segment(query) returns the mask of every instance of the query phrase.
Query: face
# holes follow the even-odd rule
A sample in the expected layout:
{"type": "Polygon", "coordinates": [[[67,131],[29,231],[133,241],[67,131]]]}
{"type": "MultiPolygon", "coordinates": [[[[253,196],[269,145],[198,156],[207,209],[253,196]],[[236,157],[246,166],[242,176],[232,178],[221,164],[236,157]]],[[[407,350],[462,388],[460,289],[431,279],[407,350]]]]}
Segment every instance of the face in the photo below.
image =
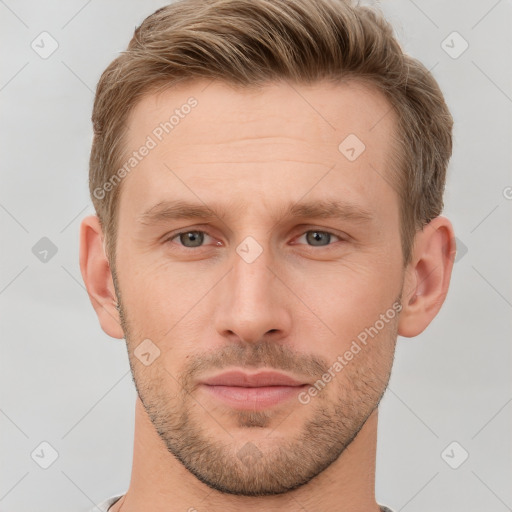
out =
{"type": "Polygon", "coordinates": [[[404,275],[400,242],[398,197],[386,178],[391,172],[393,120],[388,103],[378,92],[354,83],[303,86],[274,83],[258,89],[234,89],[219,83],[194,82],[144,97],[129,116],[126,157],[146,153],[123,180],[120,199],[115,280],[130,363],[139,397],[166,448],[196,477],[218,491],[249,496],[279,494],[305,484],[337,460],[378,405],[389,380],[397,334],[397,322],[404,275]],[[210,380],[233,370],[262,377],[261,381],[210,380]],[[295,383],[267,380],[263,372],[277,372],[293,379],[295,383]]]}

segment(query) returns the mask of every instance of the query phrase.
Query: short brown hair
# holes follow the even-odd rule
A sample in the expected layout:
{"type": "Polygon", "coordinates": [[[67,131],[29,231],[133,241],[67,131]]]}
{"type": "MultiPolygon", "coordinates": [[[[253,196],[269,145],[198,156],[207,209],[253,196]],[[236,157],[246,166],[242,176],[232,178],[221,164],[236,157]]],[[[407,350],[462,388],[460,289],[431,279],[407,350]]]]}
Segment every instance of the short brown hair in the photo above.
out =
{"type": "Polygon", "coordinates": [[[415,233],[442,212],[447,165],[452,151],[452,118],[436,81],[420,62],[404,54],[393,34],[392,28],[380,13],[370,8],[352,4],[349,0],[178,0],[148,16],[136,30],[127,50],[114,60],[103,73],[98,83],[92,116],[94,135],[90,159],[90,194],[103,229],[109,261],[114,266],[120,184],[100,199],[94,191],[103,186],[115,173],[122,161],[127,117],[142,95],[171,86],[181,80],[199,78],[214,79],[246,87],[260,85],[277,80],[287,80],[299,84],[310,84],[323,79],[336,80],[354,79],[370,83],[384,93],[396,115],[397,171],[390,177],[400,198],[402,254],[405,265],[409,262],[415,233]]]}

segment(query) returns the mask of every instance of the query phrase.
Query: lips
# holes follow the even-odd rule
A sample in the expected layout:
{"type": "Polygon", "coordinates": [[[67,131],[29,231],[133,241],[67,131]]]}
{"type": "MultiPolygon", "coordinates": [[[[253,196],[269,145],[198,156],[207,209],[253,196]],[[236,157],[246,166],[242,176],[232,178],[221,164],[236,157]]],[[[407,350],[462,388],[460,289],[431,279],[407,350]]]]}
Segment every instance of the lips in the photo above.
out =
{"type": "Polygon", "coordinates": [[[238,370],[239,371],[231,371],[203,380],[201,388],[211,397],[229,407],[241,410],[250,410],[254,411],[268,408],[291,402],[291,400],[296,398],[302,388],[308,385],[282,373],[271,371],[263,371],[253,374],[238,370]]]}
{"type": "Polygon", "coordinates": [[[241,387],[250,388],[261,387],[280,386],[299,387],[306,384],[284,374],[278,372],[270,371],[259,372],[254,374],[250,374],[242,371],[231,371],[206,379],[201,383],[211,386],[218,386],[241,387]]]}

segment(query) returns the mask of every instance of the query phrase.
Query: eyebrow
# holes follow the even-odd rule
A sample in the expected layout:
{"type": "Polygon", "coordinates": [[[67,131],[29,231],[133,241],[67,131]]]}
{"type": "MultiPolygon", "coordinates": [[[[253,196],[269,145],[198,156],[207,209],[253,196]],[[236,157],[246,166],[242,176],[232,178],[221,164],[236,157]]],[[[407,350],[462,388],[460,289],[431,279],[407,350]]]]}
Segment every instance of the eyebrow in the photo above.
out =
{"type": "MultiPolygon", "coordinates": [[[[375,216],[372,212],[358,205],[345,200],[313,200],[304,202],[290,203],[282,209],[280,215],[273,215],[274,221],[284,218],[338,219],[351,221],[359,223],[367,223],[373,220],[375,216]]],[[[181,200],[162,201],[151,207],[138,216],[137,220],[140,224],[149,225],[171,220],[194,219],[211,220],[215,218],[223,219],[227,213],[214,206],[208,206],[204,204],[188,202],[181,200]]],[[[231,214],[238,214],[237,209],[232,209],[231,214]]]]}

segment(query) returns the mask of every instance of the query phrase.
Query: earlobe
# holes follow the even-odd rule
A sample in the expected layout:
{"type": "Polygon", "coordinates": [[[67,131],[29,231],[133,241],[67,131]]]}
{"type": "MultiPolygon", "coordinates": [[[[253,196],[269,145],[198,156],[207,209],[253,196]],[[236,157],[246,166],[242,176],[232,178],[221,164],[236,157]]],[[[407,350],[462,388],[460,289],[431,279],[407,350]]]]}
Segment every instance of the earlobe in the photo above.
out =
{"type": "Polygon", "coordinates": [[[104,250],[104,239],[98,216],[93,215],[87,217],[82,220],[80,231],[80,266],[82,275],[89,297],[98,317],[102,329],[111,337],[120,339],[124,337],[118,312],[115,306],[116,299],[110,266],[104,250]]]}
{"type": "Polygon", "coordinates": [[[439,311],[447,295],[452,271],[456,248],[453,228],[449,220],[440,216],[434,219],[420,231],[416,234],[412,258],[407,268],[402,293],[403,299],[402,303],[403,307],[400,317],[398,329],[398,334],[405,337],[414,337],[421,333],[430,323],[439,311]]]}

